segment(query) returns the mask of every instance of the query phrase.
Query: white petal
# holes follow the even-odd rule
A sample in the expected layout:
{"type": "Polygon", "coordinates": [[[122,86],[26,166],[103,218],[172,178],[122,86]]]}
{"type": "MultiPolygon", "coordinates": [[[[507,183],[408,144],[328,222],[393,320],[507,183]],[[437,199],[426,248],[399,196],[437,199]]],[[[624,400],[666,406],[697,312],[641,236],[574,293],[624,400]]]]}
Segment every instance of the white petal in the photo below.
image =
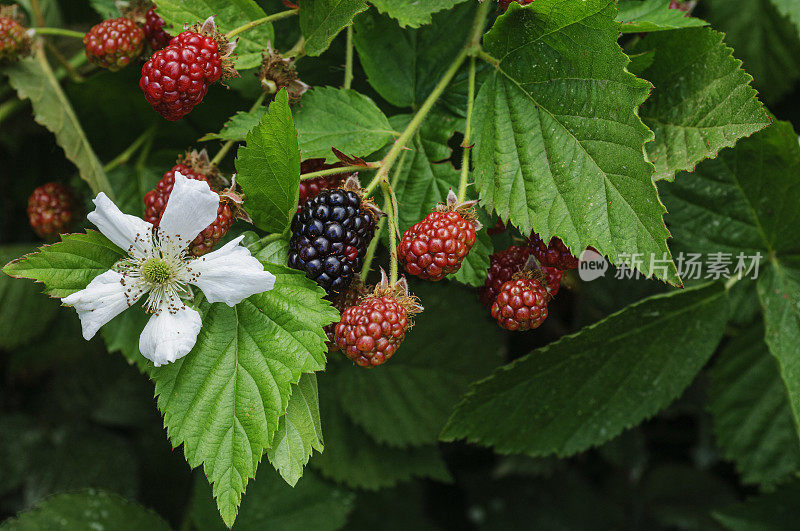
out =
{"type": "Polygon", "coordinates": [[[265,270],[259,260],[252,256],[249,250],[239,244],[245,236],[240,236],[217,250],[191,261],[189,267],[191,277],[189,282],[200,287],[209,302],[223,302],[231,306],[252,295],[270,290],[274,287],[275,276],[265,270]]]}
{"type": "Polygon", "coordinates": [[[62,299],[62,303],[75,307],[81,321],[83,335],[86,340],[91,339],[102,326],[136,302],[146,290],[139,285],[115,271],[109,270],[95,277],[86,288],[62,299]]]}
{"type": "Polygon", "coordinates": [[[180,247],[184,248],[195,239],[198,234],[216,220],[220,196],[211,190],[208,184],[204,181],[193,179],[188,179],[179,172],[175,172],[175,182],[159,225],[162,236],[180,242],[180,247]]]}
{"type": "Polygon", "coordinates": [[[202,324],[200,314],[195,310],[188,307],[183,307],[173,313],[165,309],[151,316],[140,336],[139,343],[140,352],[154,363],[156,367],[169,363],[181,358],[190,352],[194,346],[202,324]]]}
{"type": "Polygon", "coordinates": [[[97,208],[86,217],[96,226],[98,230],[116,245],[131,254],[147,255],[152,247],[152,225],[148,222],[131,215],[124,214],[102,191],[93,201],[97,208]]]}

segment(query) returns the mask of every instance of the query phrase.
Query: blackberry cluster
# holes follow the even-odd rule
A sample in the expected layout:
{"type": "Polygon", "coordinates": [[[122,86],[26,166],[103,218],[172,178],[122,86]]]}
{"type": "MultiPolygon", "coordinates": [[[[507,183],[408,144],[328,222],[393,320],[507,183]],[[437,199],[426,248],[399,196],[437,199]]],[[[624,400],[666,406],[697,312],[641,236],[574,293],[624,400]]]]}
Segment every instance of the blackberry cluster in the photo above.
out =
{"type": "Polygon", "coordinates": [[[539,281],[533,278],[517,278],[504,283],[491,308],[491,314],[502,328],[513,331],[523,331],[539,327],[546,319],[548,315],[547,303],[551,300],[547,288],[539,281]]]}
{"type": "Polygon", "coordinates": [[[113,71],[121,70],[141,54],[145,37],[144,31],[134,21],[124,17],[106,20],[91,28],[85,35],[83,39],[87,58],[93,63],[113,71]]]}
{"type": "Polygon", "coordinates": [[[315,197],[306,202],[295,215],[291,224],[292,236],[290,243],[288,265],[295,269],[305,271],[308,277],[315,281],[329,293],[341,293],[349,286],[355,274],[360,273],[367,248],[375,233],[375,220],[372,213],[362,207],[362,199],[357,193],[340,189],[323,190],[315,197]]]}
{"type": "Polygon", "coordinates": [[[575,269],[579,266],[579,261],[559,238],[554,237],[550,240],[549,244],[545,244],[539,235],[535,233],[529,238],[529,244],[534,255],[542,266],[554,267],[562,270],[575,269]]]}
{"type": "Polygon", "coordinates": [[[474,222],[465,218],[457,211],[440,212],[436,211],[427,215],[425,219],[412,226],[403,234],[397,249],[399,263],[403,263],[407,272],[425,280],[438,281],[459,270],[464,259],[475,243],[476,235],[474,222]]]}
{"type": "Polygon", "coordinates": [[[59,234],[69,232],[75,221],[75,216],[79,203],[71,189],[57,182],[50,182],[35,189],[29,198],[27,210],[31,226],[38,236],[44,239],[55,239],[59,234]]]}
{"type": "Polygon", "coordinates": [[[374,296],[363,299],[358,305],[347,308],[342,314],[341,320],[335,329],[335,342],[347,357],[360,366],[368,368],[380,365],[390,359],[405,338],[405,333],[409,326],[407,311],[397,299],[391,296],[374,296]]]}
{"type": "MultiPolygon", "coordinates": [[[[526,246],[512,246],[506,249],[490,255],[490,265],[485,283],[479,290],[479,299],[490,310],[502,287],[505,283],[511,280],[514,275],[522,270],[531,252],[531,248],[526,246]]],[[[541,270],[546,278],[548,290],[551,297],[555,296],[559,289],[562,275],[562,270],[552,267],[542,266],[541,270]]]]}
{"type": "Polygon", "coordinates": [[[144,33],[152,49],[156,51],[163,49],[170,43],[172,37],[163,29],[165,22],[161,16],[156,13],[155,7],[151,7],[145,14],[144,33]]]}
{"type": "Polygon", "coordinates": [[[219,46],[214,37],[191,31],[184,31],[174,38],[166,48],[155,52],[143,67],[140,82],[140,86],[151,106],[167,120],[176,121],[187,114],[202,101],[208,91],[210,85],[218,81],[222,75],[222,58],[219,52],[219,46]]]}
{"type": "Polygon", "coordinates": [[[10,17],[0,16],[0,64],[16,60],[21,52],[28,48],[28,40],[25,29],[17,21],[10,17]]]}

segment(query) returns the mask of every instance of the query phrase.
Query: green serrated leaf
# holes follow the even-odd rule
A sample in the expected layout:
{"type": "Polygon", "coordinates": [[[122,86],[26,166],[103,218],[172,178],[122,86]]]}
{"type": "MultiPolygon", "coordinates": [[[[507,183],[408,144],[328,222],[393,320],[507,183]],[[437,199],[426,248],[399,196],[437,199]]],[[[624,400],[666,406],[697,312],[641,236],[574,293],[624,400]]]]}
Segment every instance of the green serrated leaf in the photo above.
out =
{"type": "Polygon", "coordinates": [[[329,47],[331,42],[341,30],[352,24],[355,16],[368,8],[365,0],[299,0],[300,12],[300,26],[306,40],[304,49],[309,56],[319,56],[329,47]]]}
{"type": "Polygon", "coordinates": [[[67,157],[78,168],[81,178],[86,181],[94,193],[104,192],[113,200],[114,194],[103,168],[87,138],[69,101],[65,95],[48,62],[42,46],[37,46],[35,55],[0,70],[8,76],[10,85],[16,90],[21,99],[30,99],[34,112],[34,119],[54,134],[57,142],[63,149],[67,157]]]}
{"type": "Polygon", "coordinates": [[[771,0],[772,4],[777,8],[778,12],[787,17],[793,22],[798,29],[800,29],[800,2],[797,0],[771,0]]]}
{"type": "Polygon", "coordinates": [[[218,507],[225,523],[232,526],[247,482],[254,477],[258,463],[270,444],[288,405],[292,385],[298,383],[302,373],[322,370],[325,365],[325,335],[322,328],[337,318],[339,314],[322,298],[325,293],[301,273],[265,262],[265,269],[277,276],[275,289],[246,299],[233,308],[220,304],[201,303],[199,310],[203,316],[203,325],[195,346],[190,354],[174,363],[151,370],[167,432],[174,446],[183,444],[185,456],[191,467],[203,465],[206,476],[212,484],[218,507]]]}
{"type": "Polygon", "coordinates": [[[714,518],[725,528],[734,531],[783,531],[795,528],[800,517],[800,481],[796,480],[774,491],[749,498],[747,501],[713,513],[714,518]]]}
{"type": "Polygon", "coordinates": [[[300,170],[300,151],[286,91],[282,89],[277,95],[258,125],[247,134],[246,145],[239,148],[236,160],[237,180],[245,194],[244,206],[256,226],[269,232],[282,233],[288,226],[297,208],[300,170]]]}
{"type": "Polygon", "coordinates": [[[800,248],[800,233],[790,228],[800,223],[800,193],[796,176],[800,170],[800,146],[791,124],[784,122],[777,122],[771,126],[730,148],[723,150],[716,159],[705,161],[698,165],[694,173],[680,175],[673,184],[665,183],[660,188],[669,212],[670,229],[678,249],[705,253],[726,252],[751,256],[760,252],[763,258],[769,253],[791,253],[800,248]]]}
{"type": "Polygon", "coordinates": [[[269,262],[274,264],[285,265],[288,261],[289,242],[288,239],[283,238],[272,242],[271,242],[259,249],[251,248],[250,249],[259,260],[263,262],[269,262]]]}
{"type": "Polygon", "coordinates": [[[745,70],[755,78],[754,86],[759,92],[761,99],[769,104],[776,102],[784,95],[791,91],[800,77],[800,40],[797,28],[790,20],[779,13],[771,0],[703,0],[704,15],[714,28],[725,33],[727,44],[733,48],[736,58],[741,59],[745,70]]]}
{"type": "Polygon", "coordinates": [[[29,531],[51,529],[113,529],[121,531],[139,531],[143,529],[154,531],[168,531],[171,527],[157,514],[141,506],[114,494],[93,490],[87,490],[81,492],[57,495],[45,500],[29,511],[21,513],[15,518],[4,522],[0,527],[5,531],[29,531]]]}
{"type": "MultiPolygon", "coordinates": [[[[58,310],[59,305],[53,301],[49,301],[42,298],[39,287],[29,282],[0,275],[0,349],[13,349],[22,345],[37,337],[47,330],[58,310]]],[[[28,245],[16,245],[0,247],[0,263],[4,264],[31,251],[32,247],[28,245]]]]}
{"type": "Polygon", "coordinates": [[[367,371],[348,363],[337,364],[330,368],[324,378],[333,378],[341,406],[347,415],[379,443],[395,447],[417,446],[434,444],[451,411],[470,383],[488,375],[501,359],[497,354],[502,348],[503,342],[500,329],[485,316],[485,310],[471,291],[453,285],[444,292],[425,283],[414,283],[410,289],[424,302],[425,310],[414,319],[414,327],[389,363],[367,371]],[[454,330],[467,321],[471,326],[461,328],[458,334],[443,334],[441,330],[454,330]],[[487,345],[496,345],[494,353],[487,345]]]}
{"type": "Polygon", "coordinates": [[[94,277],[108,270],[118,261],[127,255],[99,232],[90,230],[85,234],[74,234],[62,235],[62,242],[40,247],[38,252],[26,255],[5,265],[3,272],[10,276],[18,278],[28,278],[45,284],[44,292],[52,297],[62,298],[85,288],[94,277]]]}
{"type": "Polygon", "coordinates": [[[371,154],[392,141],[395,133],[386,117],[370,98],[350,89],[339,89],[331,87],[318,87],[306,93],[303,97],[303,104],[295,116],[302,159],[325,158],[327,162],[337,162],[338,158],[331,151],[332,146],[350,156],[364,157],[371,154]]]}
{"type": "Polygon", "coordinates": [[[653,51],[655,55],[651,66],[641,71],[640,75],[655,85],[653,94],[638,111],[642,119],[655,133],[655,141],[646,145],[648,155],[656,168],[655,179],[672,179],[677,171],[690,170],[702,159],[715,157],[720,149],[731,146],[738,140],[768,126],[771,120],[750,85],[752,78],[741,69],[741,62],[732,56],[733,50],[722,42],[724,35],[708,28],[697,28],[649,35],[635,47],[633,51],[653,51]]]}
{"type": "Polygon", "coordinates": [[[514,2],[484,38],[485,50],[500,60],[496,72],[481,88],[475,104],[474,180],[485,207],[494,209],[504,221],[508,220],[526,234],[536,230],[546,242],[558,235],[575,254],[591,245],[616,264],[629,263],[636,252],[648,258],[639,265],[643,274],[679,284],[676,268],[670,259],[668,268],[652,268],[650,256],[660,260],[670,257],[666,242],[668,232],[662,219],[664,211],[652,180],[653,166],[643,158],[644,143],[652,139],[652,134],[635,113],[649,93],[650,84],[626,72],[628,60],[619,47],[613,0],[538,0],[523,9],[514,2]]]}
{"type": "Polygon", "coordinates": [[[626,429],[652,416],[675,400],[690,383],[715,350],[722,336],[728,317],[727,297],[721,283],[715,283],[704,287],[675,291],[645,299],[573,335],[567,336],[499,369],[490,377],[475,384],[456,408],[440,438],[446,442],[466,437],[468,441],[490,446],[500,453],[526,453],[531,456],[570,455],[610,440],[626,429]]]}
{"type": "Polygon", "coordinates": [[[285,415],[281,417],[270,447],[267,453],[268,459],[289,485],[294,486],[303,475],[303,469],[314,451],[323,452],[324,446],[319,410],[319,402],[316,376],[312,374],[303,374],[298,384],[292,386],[292,393],[285,415]]]}
{"type": "Polygon", "coordinates": [[[245,141],[248,132],[257,126],[263,118],[267,111],[266,107],[262,106],[253,111],[247,112],[243,111],[239,111],[224,124],[222,130],[218,133],[210,133],[200,138],[200,141],[220,140],[245,141]]]}
{"type": "Polygon", "coordinates": [[[698,18],[686,16],[686,12],[676,9],[670,9],[670,0],[620,0],[618,4],[619,12],[615,20],[620,23],[621,33],[657,32],[682,28],[704,26],[708,23],[698,18]]]}
{"type": "MultiPolygon", "coordinates": [[[[235,529],[248,530],[292,531],[297,530],[332,531],[342,528],[353,505],[354,495],[347,491],[321,479],[312,472],[307,472],[294,488],[287,485],[269,468],[265,467],[259,474],[244,497],[240,514],[235,529]]],[[[225,531],[227,528],[215,513],[210,487],[199,477],[195,484],[192,506],[192,521],[198,531],[225,531]]]]}
{"type": "Polygon", "coordinates": [[[800,440],[796,431],[788,398],[776,361],[770,354],[763,340],[764,332],[763,327],[759,325],[751,327],[732,340],[720,353],[710,373],[709,406],[713,419],[715,436],[724,458],[734,462],[745,483],[760,483],[773,484],[779,482],[800,468],[800,440]]]}
{"type": "MultiPolygon", "coordinates": [[[[447,482],[450,478],[435,444],[404,449],[389,447],[371,439],[369,435],[350,420],[340,408],[336,395],[335,383],[325,374],[320,379],[320,405],[325,432],[326,446],[325,452],[314,456],[310,462],[322,475],[351,487],[374,490],[390,486],[413,477],[429,478],[447,482]]],[[[352,370],[364,370],[352,366],[352,370]]]]}
{"type": "MultiPolygon", "coordinates": [[[[372,87],[391,104],[400,107],[409,107],[423,102],[464,45],[470,26],[474,5],[469,2],[447,12],[434,15],[432,24],[419,29],[403,30],[391,18],[371,10],[358,17],[355,24],[354,42],[362,66],[372,87]]],[[[419,1],[417,5],[428,5],[419,1]]]]}
{"type": "MultiPolygon", "coordinates": [[[[182,30],[185,24],[201,23],[214,14],[217,30],[223,33],[229,32],[249,22],[265,17],[267,13],[253,0],[158,0],[157,11],[166,22],[166,29],[175,36],[182,30]]],[[[258,67],[262,61],[262,53],[275,38],[272,23],[265,23],[237,35],[238,42],[235,51],[235,67],[240,70],[245,70],[258,67]]]]}
{"type": "Polygon", "coordinates": [[[371,0],[371,2],[380,12],[388,15],[397,20],[400,26],[414,28],[431,23],[431,15],[435,13],[446,9],[450,9],[455,5],[467,1],[465,0],[427,0],[424,2],[410,2],[407,0],[371,0]]]}

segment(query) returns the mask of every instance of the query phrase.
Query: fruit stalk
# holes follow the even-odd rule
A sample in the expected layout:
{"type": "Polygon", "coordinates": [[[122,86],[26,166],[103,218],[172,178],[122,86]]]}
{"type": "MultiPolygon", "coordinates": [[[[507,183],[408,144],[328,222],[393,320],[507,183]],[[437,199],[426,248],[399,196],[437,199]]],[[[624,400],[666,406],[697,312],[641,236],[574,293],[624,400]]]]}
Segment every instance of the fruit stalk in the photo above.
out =
{"type": "Polygon", "coordinates": [[[470,155],[472,146],[470,145],[471,129],[471,121],[474,103],[476,64],[475,56],[470,58],[468,77],[468,85],[467,108],[464,139],[462,143],[463,152],[462,157],[462,163],[460,180],[458,194],[458,202],[464,202],[466,198],[466,193],[470,164],[470,155]]]}
{"type": "Polygon", "coordinates": [[[156,131],[156,127],[154,124],[143,133],[127,148],[111,161],[104,166],[104,171],[108,172],[119,166],[120,166],[128,162],[135,152],[155,135],[156,131]]]}
{"type": "Polygon", "coordinates": [[[352,24],[347,27],[346,40],[346,55],[345,70],[343,86],[344,89],[350,89],[353,78],[353,26],[352,24]]]}
{"type": "Polygon", "coordinates": [[[382,190],[384,195],[384,207],[387,211],[387,216],[389,224],[390,250],[391,255],[390,264],[390,285],[394,285],[398,279],[397,235],[398,229],[396,219],[396,205],[393,196],[391,186],[386,179],[381,181],[382,190]]]}
{"type": "Polygon", "coordinates": [[[243,32],[247,31],[262,24],[271,22],[295,15],[299,12],[299,9],[291,9],[285,11],[279,12],[247,23],[228,32],[225,36],[229,40],[243,32]]]}
{"type": "Polygon", "coordinates": [[[358,165],[338,166],[334,168],[329,168],[303,174],[300,175],[300,180],[304,180],[343,173],[358,171],[375,170],[380,168],[380,163],[368,163],[366,166],[362,165],[358,165]]]}
{"type": "Polygon", "coordinates": [[[399,138],[381,162],[381,168],[365,189],[365,195],[370,196],[380,182],[385,180],[389,171],[399,155],[416,132],[435,103],[449,84],[467,57],[474,54],[484,28],[491,4],[490,2],[482,2],[478,8],[469,39],[464,47],[453,61],[433,90],[423,103],[399,138]]]}
{"type": "Polygon", "coordinates": [[[53,35],[70,37],[82,39],[84,38],[85,33],[72,30],[64,29],[60,28],[40,27],[35,27],[34,30],[36,34],[45,35],[53,35]]]}

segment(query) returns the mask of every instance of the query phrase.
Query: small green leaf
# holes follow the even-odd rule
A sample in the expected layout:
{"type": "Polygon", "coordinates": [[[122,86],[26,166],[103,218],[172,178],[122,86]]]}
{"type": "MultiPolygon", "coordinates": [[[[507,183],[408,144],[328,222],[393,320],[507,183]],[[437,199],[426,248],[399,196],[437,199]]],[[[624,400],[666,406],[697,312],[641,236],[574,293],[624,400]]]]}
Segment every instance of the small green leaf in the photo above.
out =
{"type": "Polygon", "coordinates": [[[105,192],[110,198],[114,199],[113,192],[103,168],[85,134],[71,105],[49,65],[42,47],[37,45],[35,55],[0,70],[8,76],[10,85],[16,90],[21,99],[30,99],[34,112],[34,119],[54,134],[57,142],[63,149],[68,159],[76,165],[83,180],[87,182],[93,193],[105,192]]]}
{"type": "Polygon", "coordinates": [[[621,33],[657,32],[682,28],[704,26],[708,23],[698,18],[686,16],[686,12],[676,9],[670,9],[670,0],[620,0],[618,4],[619,12],[615,20],[621,24],[621,33]]]}
{"type": "MultiPolygon", "coordinates": [[[[311,463],[324,476],[352,487],[373,490],[390,486],[413,477],[429,478],[447,482],[451,478],[434,444],[403,449],[386,446],[374,440],[346,416],[338,404],[334,382],[326,374],[320,377],[320,405],[325,430],[326,448],[324,453],[313,456],[311,463]]],[[[364,371],[359,367],[351,367],[351,370],[364,371]]]]}
{"type": "Polygon", "coordinates": [[[783,531],[795,528],[800,517],[800,481],[795,480],[773,491],[749,498],[747,501],[713,513],[714,518],[725,528],[734,531],[783,531]]]}
{"type": "Polygon", "coordinates": [[[300,170],[300,151],[298,146],[297,135],[288,103],[288,96],[285,90],[281,90],[270,105],[268,113],[264,115],[259,124],[247,134],[246,145],[239,148],[236,161],[237,179],[245,194],[244,206],[258,228],[271,232],[282,233],[288,226],[297,208],[300,170]]]}
{"type": "Polygon", "coordinates": [[[222,130],[218,133],[209,133],[202,137],[199,141],[222,140],[245,141],[247,133],[258,125],[267,111],[266,107],[262,106],[251,112],[239,111],[224,124],[222,130]]]}
{"type": "Polygon", "coordinates": [[[5,265],[3,272],[12,277],[32,279],[45,284],[45,292],[52,297],[62,298],[85,288],[94,277],[108,270],[117,262],[127,255],[99,232],[90,230],[85,234],[73,234],[63,235],[61,242],[40,247],[38,252],[26,255],[5,265]]]}
{"type": "Polygon", "coordinates": [[[763,327],[759,325],[751,327],[732,340],[720,353],[710,373],[709,408],[712,414],[715,435],[724,458],[734,462],[745,483],[760,483],[773,484],[779,482],[800,468],[800,440],[796,431],[788,398],[776,361],[769,353],[763,339],[764,334],[763,327]]]}
{"type": "MultiPolygon", "coordinates": [[[[299,530],[334,531],[342,528],[353,505],[355,495],[321,479],[312,472],[308,472],[296,486],[291,487],[283,482],[277,474],[265,466],[260,472],[243,499],[240,514],[235,529],[248,530],[299,530]]],[[[195,528],[199,531],[226,531],[227,529],[216,513],[212,500],[211,490],[200,477],[195,481],[191,515],[195,528]]]]}
{"type": "Polygon", "coordinates": [[[655,55],[651,66],[641,71],[640,75],[655,85],[653,94],[638,111],[642,119],[655,133],[655,141],[646,145],[648,155],[656,168],[655,178],[671,180],[678,171],[693,170],[696,163],[706,158],[714,158],[721,148],[732,146],[738,140],[768,126],[771,120],[750,85],[752,78],[741,69],[741,62],[732,56],[732,50],[722,42],[723,35],[708,28],[697,28],[649,35],[635,47],[633,51],[654,51],[655,55]]]}
{"type": "Polygon", "coordinates": [[[120,531],[139,531],[145,529],[152,531],[168,531],[171,527],[157,514],[135,503],[128,501],[117,495],[94,490],[87,490],[81,492],[57,495],[43,501],[31,510],[21,513],[15,518],[4,522],[1,527],[5,531],[27,531],[55,529],[114,529],[120,531]]]}
{"type": "Polygon", "coordinates": [[[414,28],[431,23],[431,15],[435,13],[447,9],[451,9],[454,5],[467,1],[465,0],[427,0],[423,2],[409,2],[406,0],[371,0],[371,2],[380,12],[388,15],[397,20],[400,26],[414,28]]]}
{"type": "MultiPolygon", "coordinates": [[[[494,322],[485,318],[485,310],[471,290],[451,286],[444,292],[425,283],[413,283],[411,289],[423,302],[425,310],[414,319],[414,327],[389,363],[367,371],[346,362],[331,366],[324,377],[335,381],[336,395],[348,416],[379,443],[394,447],[422,446],[434,444],[451,411],[470,383],[489,375],[498,364],[503,343],[501,332],[494,322]],[[460,330],[458,334],[442,334],[442,330],[460,330]],[[469,327],[459,328],[461,323],[470,323],[469,327]]],[[[325,418],[326,430],[329,421],[325,418]]]]}
{"type": "MultiPolygon", "coordinates": [[[[434,15],[432,24],[419,29],[403,30],[390,18],[371,10],[358,17],[355,24],[354,43],[369,82],[376,91],[391,104],[400,107],[409,107],[423,102],[465,44],[470,26],[474,8],[473,3],[466,3],[452,10],[434,15]]],[[[428,5],[417,1],[416,5],[428,5]]]]}
{"type": "MultiPolygon", "coordinates": [[[[167,23],[166,29],[172,36],[181,32],[185,24],[191,25],[198,22],[203,23],[208,17],[213,15],[218,30],[224,34],[249,22],[265,17],[267,13],[253,0],[158,0],[157,11],[167,23]]],[[[237,35],[238,42],[235,51],[235,68],[243,70],[259,67],[262,60],[261,54],[275,38],[272,23],[265,23],[237,35]]]]}
{"type": "Polygon", "coordinates": [[[338,161],[330,148],[334,147],[350,156],[364,157],[371,154],[392,141],[395,133],[386,117],[371,99],[353,90],[328,87],[320,87],[307,92],[303,97],[303,103],[295,116],[302,158],[325,158],[329,163],[338,161]]]}
{"type": "Polygon", "coordinates": [[[285,415],[280,418],[278,426],[267,454],[270,461],[283,478],[289,485],[294,486],[303,474],[303,468],[307,463],[314,450],[322,452],[324,448],[319,409],[319,402],[316,376],[312,374],[303,374],[298,384],[292,386],[292,393],[285,415]]]}
{"type": "Polygon", "coordinates": [[[734,49],[736,58],[742,60],[744,69],[755,78],[754,85],[763,101],[771,105],[791,91],[800,77],[800,40],[797,27],[786,17],[780,14],[775,6],[776,2],[769,0],[703,0],[704,15],[714,28],[726,34],[726,43],[734,49]]]}
{"type": "Polygon", "coordinates": [[[639,266],[643,274],[676,284],[680,282],[666,243],[669,234],[662,219],[665,211],[652,180],[653,167],[643,156],[644,144],[654,136],[637,115],[637,109],[650,93],[650,84],[626,71],[628,60],[617,45],[618,25],[613,21],[616,11],[613,0],[537,0],[524,8],[513,2],[484,38],[485,50],[499,60],[497,70],[480,89],[474,108],[475,145],[474,152],[474,179],[484,207],[491,208],[526,234],[536,230],[546,242],[558,235],[575,255],[591,245],[615,264],[629,263],[637,252],[647,258],[639,266]],[[668,268],[653,268],[651,258],[668,260],[668,268]]]}
{"type": "Polygon", "coordinates": [[[151,370],[151,378],[155,381],[159,409],[163,412],[168,435],[175,447],[183,443],[185,456],[191,467],[203,465],[205,474],[213,485],[218,507],[226,524],[233,525],[242,494],[249,480],[254,477],[259,461],[272,442],[280,418],[285,414],[293,384],[297,384],[302,373],[322,370],[325,365],[325,335],[322,328],[337,318],[338,314],[323,298],[324,292],[302,274],[284,267],[264,263],[266,269],[277,276],[274,289],[246,299],[233,308],[221,303],[200,305],[203,325],[194,349],[185,357],[174,363],[151,370]]]}
{"type": "Polygon", "coordinates": [[[300,12],[300,27],[306,39],[305,50],[309,56],[319,56],[329,47],[331,42],[341,30],[353,23],[353,18],[358,14],[366,10],[368,6],[364,0],[299,0],[300,12]]]}
{"type": "Polygon", "coordinates": [[[675,291],[645,299],[573,335],[567,336],[499,369],[490,377],[475,384],[456,408],[440,438],[446,442],[465,437],[468,441],[490,446],[500,453],[526,453],[532,456],[571,455],[612,439],[624,430],[652,416],[675,400],[691,382],[716,349],[728,319],[728,306],[725,292],[720,282],[698,288],[675,291]]]}

